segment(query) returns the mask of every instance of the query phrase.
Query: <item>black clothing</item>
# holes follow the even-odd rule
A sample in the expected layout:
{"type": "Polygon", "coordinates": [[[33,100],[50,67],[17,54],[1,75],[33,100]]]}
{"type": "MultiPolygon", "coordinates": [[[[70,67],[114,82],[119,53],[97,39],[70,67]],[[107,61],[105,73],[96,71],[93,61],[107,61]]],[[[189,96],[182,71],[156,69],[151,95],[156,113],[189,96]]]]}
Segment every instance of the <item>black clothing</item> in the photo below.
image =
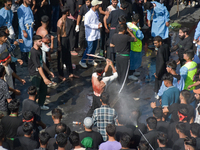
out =
{"type": "Polygon", "coordinates": [[[84,17],[85,15],[90,9],[85,3],[80,9],[79,15],[81,16],[80,25],[81,26],[85,27],[84,26],[84,17]]]}
{"type": "Polygon", "coordinates": [[[193,106],[192,106],[188,104],[181,104],[175,103],[173,104],[168,107],[169,113],[170,114],[172,114],[171,118],[171,122],[174,122],[179,121],[178,112],[179,109],[182,108],[186,108],[188,111],[188,118],[187,116],[189,122],[191,119],[192,118],[194,118],[194,110],[193,106]]]}
{"type": "Polygon", "coordinates": [[[170,148],[164,147],[160,148],[160,147],[155,150],[173,150],[170,148]]]}
{"type": "MultiPolygon", "coordinates": [[[[154,149],[158,148],[157,139],[157,134],[160,132],[156,130],[151,130],[153,131],[149,131],[145,134],[144,135],[149,142],[152,146],[154,149]]],[[[141,136],[141,141],[146,141],[143,136],[142,138],[141,136]]]]}
{"type": "Polygon", "coordinates": [[[59,5],[59,0],[50,0],[50,4],[54,6],[59,5]]]}
{"type": "Polygon", "coordinates": [[[143,27],[144,25],[144,15],[142,5],[143,4],[134,2],[132,6],[133,8],[132,7],[134,13],[135,11],[135,14],[139,14],[140,16],[139,23],[140,27],[143,27]]]}
{"type": "Polygon", "coordinates": [[[135,129],[127,127],[128,126],[116,126],[116,131],[115,138],[119,143],[121,135],[125,132],[129,134],[132,140],[134,133],[134,131],[135,129]]]}
{"type": "Polygon", "coordinates": [[[20,125],[22,125],[22,119],[19,117],[10,116],[6,116],[2,118],[1,123],[4,129],[4,133],[7,139],[8,138],[15,138],[17,134],[17,130],[20,125]]]}
{"type": "Polygon", "coordinates": [[[24,113],[26,111],[31,111],[34,115],[34,121],[40,121],[41,120],[40,113],[41,109],[40,111],[40,106],[34,101],[29,99],[25,99],[23,102],[22,113],[24,113]]]}
{"type": "MultiPolygon", "coordinates": [[[[35,124],[33,124],[33,132],[30,138],[35,141],[39,142],[39,130],[35,124]]],[[[23,128],[22,130],[23,125],[21,126],[19,126],[17,130],[17,136],[20,137],[24,136],[25,132],[24,134],[23,128]]]]}
{"type": "Polygon", "coordinates": [[[132,128],[134,130],[133,139],[134,143],[130,145],[130,148],[133,148],[137,149],[137,145],[138,146],[142,135],[141,134],[138,129],[140,129],[140,130],[143,134],[147,133],[147,128],[145,124],[141,123],[137,123],[138,127],[137,128],[133,125],[127,125],[127,127],[132,128]]]}
{"type": "Polygon", "coordinates": [[[102,104],[100,100],[100,97],[99,97],[95,95],[93,95],[93,102],[91,107],[87,114],[88,117],[92,117],[93,113],[95,109],[101,107],[102,104]]]}
{"type": "Polygon", "coordinates": [[[56,130],[56,124],[54,124],[52,125],[45,130],[48,134],[49,132],[49,135],[52,137],[50,138],[54,138],[56,133],[55,128],[56,130]]]}
{"type": "Polygon", "coordinates": [[[127,71],[129,70],[130,64],[130,57],[128,56],[122,56],[119,54],[117,54],[116,59],[116,65],[117,69],[118,77],[117,79],[119,84],[122,85],[124,81],[124,84],[127,78],[127,74],[128,76],[127,71]]]}
{"type": "Polygon", "coordinates": [[[30,76],[39,75],[38,67],[39,68],[41,66],[42,62],[42,53],[41,49],[37,50],[32,47],[29,53],[28,60],[28,68],[30,76]]]}
{"type": "Polygon", "coordinates": [[[128,6],[124,11],[126,15],[126,22],[132,22],[133,9],[132,6],[132,0],[120,0],[120,4],[124,3],[124,2],[128,4],[128,6]]]}
{"type": "Polygon", "coordinates": [[[75,46],[76,35],[75,37],[76,33],[75,29],[76,25],[76,21],[72,19],[67,18],[66,21],[68,22],[66,23],[67,25],[66,31],[67,29],[66,33],[67,31],[67,36],[69,41],[68,48],[71,52],[71,50],[74,50],[75,46]]]}
{"type": "Polygon", "coordinates": [[[107,20],[106,21],[107,24],[110,24],[111,29],[113,27],[115,27],[116,28],[119,23],[118,20],[119,16],[123,15],[126,16],[125,12],[123,10],[119,9],[117,10],[115,10],[111,11],[111,12],[107,20]]]}
{"type": "MultiPolygon", "coordinates": [[[[91,131],[92,132],[85,131],[84,132],[79,134],[80,139],[80,143],[85,137],[91,137],[93,140],[93,147],[92,145],[91,149],[98,149],[99,145],[104,142],[102,136],[99,132],[91,131]]],[[[83,145],[82,147],[84,147],[83,145]]]]}
{"type": "Polygon", "coordinates": [[[158,93],[158,91],[160,88],[162,80],[161,80],[163,75],[166,73],[167,73],[166,68],[166,62],[169,61],[170,52],[169,50],[169,46],[166,44],[162,44],[158,49],[157,55],[156,58],[156,76],[159,78],[156,78],[155,83],[155,92],[158,93]]]}
{"type": "MultiPolygon", "coordinates": [[[[106,11],[107,7],[110,5],[110,1],[108,0],[102,0],[102,4],[98,7],[101,7],[103,11],[106,11]]],[[[103,22],[104,15],[102,14],[100,14],[100,22],[103,22]]]]}
{"type": "Polygon", "coordinates": [[[14,146],[15,150],[33,150],[39,147],[39,144],[35,141],[27,137],[22,136],[24,137],[19,137],[14,140],[14,146]]]}
{"type": "Polygon", "coordinates": [[[116,53],[123,54],[129,54],[130,52],[130,43],[128,42],[134,42],[135,38],[125,34],[119,34],[115,33],[112,38],[110,43],[115,45],[115,49],[116,53]]]}
{"type": "Polygon", "coordinates": [[[185,150],[184,143],[184,138],[179,138],[174,144],[172,148],[174,150],[185,150]]]}
{"type": "MultiPolygon", "coordinates": [[[[178,123],[179,122],[172,122],[174,123],[170,123],[168,131],[168,147],[172,147],[175,141],[177,141],[179,139],[179,135],[177,133],[175,128],[178,123]]],[[[190,124],[189,123],[185,123],[186,125],[186,136],[190,136],[190,124]]]]}
{"type": "Polygon", "coordinates": [[[173,78],[174,76],[177,80],[178,82],[181,78],[181,76],[179,75],[173,75],[173,78]]]}
{"type": "MultiPolygon", "coordinates": [[[[50,138],[47,145],[47,149],[50,150],[54,150],[58,148],[58,145],[56,143],[56,139],[54,138],[50,138]]],[[[69,140],[68,139],[67,144],[65,147],[66,150],[71,150],[72,148],[72,146],[69,140]]]]}
{"type": "Polygon", "coordinates": [[[164,121],[159,121],[158,120],[157,125],[156,127],[157,131],[163,132],[167,134],[168,134],[169,123],[164,121]]]}
{"type": "Polygon", "coordinates": [[[200,137],[197,137],[196,140],[196,150],[200,150],[200,137]]]}

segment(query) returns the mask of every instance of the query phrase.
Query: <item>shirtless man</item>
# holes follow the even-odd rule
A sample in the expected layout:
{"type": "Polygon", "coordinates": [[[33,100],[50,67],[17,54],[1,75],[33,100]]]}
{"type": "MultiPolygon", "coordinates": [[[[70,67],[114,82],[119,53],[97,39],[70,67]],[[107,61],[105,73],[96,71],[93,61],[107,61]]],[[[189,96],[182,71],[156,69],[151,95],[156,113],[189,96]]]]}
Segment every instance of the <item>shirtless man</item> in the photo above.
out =
{"type": "Polygon", "coordinates": [[[70,78],[74,77],[77,78],[79,77],[75,75],[74,76],[72,67],[71,56],[69,46],[69,37],[67,31],[67,23],[66,25],[67,16],[69,16],[70,12],[69,13],[70,9],[67,7],[63,7],[62,11],[61,9],[62,15],[62,17],[58,20],[57,25],[57,31],[58,45],[58,49],[57,53],[58,57],[58,68],[59,78],[63,81],[65,81],[67,79],[64,77],[63,66],[62,64],[65,64],[67,67],[69,75],[69,79],[70,78]]]}

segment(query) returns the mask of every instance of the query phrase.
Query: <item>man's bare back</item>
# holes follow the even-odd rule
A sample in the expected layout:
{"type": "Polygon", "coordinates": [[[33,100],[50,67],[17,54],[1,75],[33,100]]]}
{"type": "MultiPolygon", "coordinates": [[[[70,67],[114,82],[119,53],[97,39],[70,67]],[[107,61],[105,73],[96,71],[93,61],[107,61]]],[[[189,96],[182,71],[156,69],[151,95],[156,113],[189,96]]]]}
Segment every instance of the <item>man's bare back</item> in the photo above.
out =
{"type": "Polygon", "coordinates": [[[36,35],[40,35],[43,39],[48,33],[47,29],[42,26],[41,26],[37,29],[36,34],[36,35]]]}

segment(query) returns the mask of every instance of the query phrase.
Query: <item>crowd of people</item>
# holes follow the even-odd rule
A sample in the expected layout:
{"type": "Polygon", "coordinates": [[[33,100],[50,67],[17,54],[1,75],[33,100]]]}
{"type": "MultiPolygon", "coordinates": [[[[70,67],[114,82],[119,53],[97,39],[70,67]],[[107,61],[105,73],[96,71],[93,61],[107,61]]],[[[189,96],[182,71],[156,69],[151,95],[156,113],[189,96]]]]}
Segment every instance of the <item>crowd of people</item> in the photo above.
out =
{"type": "MultiPolygon", "coordinates": [[[[43,0],[5,0],[4,7],[0,9],[0,117],[1,121],[0,128],[0,149],[17,150],[56,150],[83,150],[87,149],[114,150],[126,149],[149,150],[200,150],[200,73],[199,69],[200,59],[200,40],[200,21],[197,26],[194,37],[191,37],[189,28],[182,26],[179,30],[179,42],[174,45],[171,43],[169,34],[170,18],[169,12],[174,2],[165,0],[160,1],[136,0],[111,0],[43,0]],[[50,78],[54,78],[54,73],[50,71],[51,55],[56,49],[57,55],[58,78],[65,82],[64,69],[65,64],[69,78],[79,78],[73,71],[71,55],[82,57],[79,64],[82,68],[86,68],[90,65],[95,66],[92,76],[93,102],[87,116],[83,121],[84,132],[80,133],[71,130],[66,124],[61,121],[63,112],[56,107],[51,111],[54,124],[48,127],[42,120],[41,115],[41,110],[49,110],[49,107],[44,105],[47,95],[47,87],[57,85],[50,78]],[[140,74],[137,69],[141,66],[144,37],[152,38],[156,55],[155,90],[155,101],[148,106],[152,108],[153,116],[146,118],[146,125],[140,122],[141,109],[135,109],[124,112],[120,112],[109,106],[109,95],[107,90],[114,79],[119,87],[119,94],[124,88],[127,79],[137,81],[140,74]],[[28,69],[32,85],[28,89],[29,97],[20,104],[15,98],[22,93],[15,87],[15,78],[23,84],[27,82],[17,75],[16,68],[17,63],[28,69]],[[107,62],[98,64],[94,61],[95,56],[107,62]],[[21,58],[16,58],[15,48],[20,48],[21,58]],[[177,60],[169,59],[172,53],[178,56],[177,60]],[[151,30],[151,35],[146,35],[144,30],[151,30]],[[20,105],[22,109],[22,115],[18,116],[20,105]],[[97,131],[93,131],[93,126],[97,126],[97,131]],[[112,69],[112,75],[106,72],[112,69]],[[177,71],[177,66],[180,66],[180,71],[177,71]]],[[[186,5],[192,4],[186,0],[186,5]]]]}

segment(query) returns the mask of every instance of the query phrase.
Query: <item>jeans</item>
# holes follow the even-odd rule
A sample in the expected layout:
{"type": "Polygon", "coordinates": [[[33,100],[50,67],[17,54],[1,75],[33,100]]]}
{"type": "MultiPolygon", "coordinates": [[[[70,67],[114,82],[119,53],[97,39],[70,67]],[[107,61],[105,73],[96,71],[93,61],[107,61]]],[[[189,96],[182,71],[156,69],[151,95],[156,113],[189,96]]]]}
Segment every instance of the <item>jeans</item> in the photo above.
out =
{"type": "Polygon", "coordinates": [[[52,31],[54,32],[57,32],[57,22],[59,18],[59,5],[55,5],[51,7],[53,8],[52,9],[53,13],[51,19],[52,26],[51,24],[52,27],[52,31]]]}
{"type": "Polygon", "coordinates": [[[33,87],[34,85],[37,89],[37,94],[36,99],[39,98],[38,103],[40,106],[43,106],[46,98],[47,90],[47,86],[44,82],[41,76],[34,75],[36,76],[30,76],[33,87]]]}
{"type": "MultiPolygon", "coordinates": [[[[82,63],[86,63],[86,59],[88,58],[87,54],[94,54],[97,47],[97,44],[98,40],[94,40],[96,41],[87,41],[87,46],[86,50],[85,50],[81,61],[82,63]]],[[[93,59],[93,57],[89,57],[89,59],[93,59]]],[[[90,62],[93,60],[89,60],[90,62]]]]}

